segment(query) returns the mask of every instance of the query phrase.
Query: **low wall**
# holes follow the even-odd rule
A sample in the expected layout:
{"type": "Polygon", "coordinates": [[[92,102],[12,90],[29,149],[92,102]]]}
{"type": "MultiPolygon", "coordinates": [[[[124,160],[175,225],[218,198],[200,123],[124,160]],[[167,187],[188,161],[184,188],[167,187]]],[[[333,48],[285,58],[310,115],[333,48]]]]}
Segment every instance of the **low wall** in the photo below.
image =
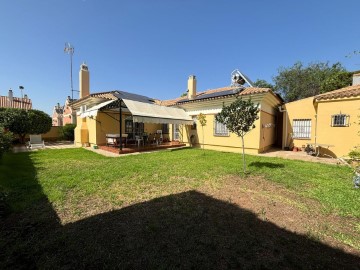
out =
{"type": "MultiPolygon", "coordinates": [[[[46,134],[41,134],[43,140],[48,141],[55,141],[60,139],[60,131],[61,127],[57,126],[52,126],[49,132],[45,133],[46,134]]],[[[29,135],[30,134],[26,135],[25,140],[28,141],[29,139],[29,135]]]]}

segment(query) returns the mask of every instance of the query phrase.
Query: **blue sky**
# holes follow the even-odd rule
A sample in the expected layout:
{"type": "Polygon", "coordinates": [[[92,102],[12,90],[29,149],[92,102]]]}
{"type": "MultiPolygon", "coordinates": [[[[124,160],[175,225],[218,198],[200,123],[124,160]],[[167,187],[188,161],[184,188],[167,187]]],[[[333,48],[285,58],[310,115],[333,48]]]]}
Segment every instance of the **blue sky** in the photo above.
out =
{"type": "Polygon", "coordinates": [[[230,85],[230,73],[235,69],[239,69],[253,80],[264,79],[271,82],[280,67],[290,67],[298,60],[306,63],[320,61],[340,62],[349,70],[360,70],[360,55],[347,58],[347,54],[360,49],[359,15],[360,1],[334,0],[302,1],[296,0],[208,1],[192,0],[49,0],[0,0],[0,95],[7,95],[8,89],[12,88],[16,96],[20,96],[19,85],[24,85],[26,94],[33,100],[33,107],[51,114],[54,105],[58,102],[63,103],[70,93],[70,58],[63,52],[65,42],[71,42],[75,48],[73,60],[74,89],[78,89],[78,73],[80,64],[84,61],[88,64],[90,72],[90,92],[98,92],[118,89],[161,99],[175,98],[186,91],[188,74],[197,75],[198,91],[230,85]]]}

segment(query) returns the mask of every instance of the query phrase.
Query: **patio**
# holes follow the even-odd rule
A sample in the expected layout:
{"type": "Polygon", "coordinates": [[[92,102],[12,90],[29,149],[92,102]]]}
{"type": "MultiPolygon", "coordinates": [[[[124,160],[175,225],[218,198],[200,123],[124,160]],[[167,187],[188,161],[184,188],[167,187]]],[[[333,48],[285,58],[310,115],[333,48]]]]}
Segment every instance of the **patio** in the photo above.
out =
{"type": "Polygon", "coordinates": [[[102,145],[98,146],[99,149],[105,151],[113,153],[122,155],[123,154],[127,154],[145,152],[155,151],[168,149],[171,148],[181,148],[187,145],[185,144],[180,142],[174,141],[172,142],[166,142],[159,144],[147,144],[143,145],[129,144],[123,147],[121,151],[120,150],[118,146],[112,146],[102,145]]]}

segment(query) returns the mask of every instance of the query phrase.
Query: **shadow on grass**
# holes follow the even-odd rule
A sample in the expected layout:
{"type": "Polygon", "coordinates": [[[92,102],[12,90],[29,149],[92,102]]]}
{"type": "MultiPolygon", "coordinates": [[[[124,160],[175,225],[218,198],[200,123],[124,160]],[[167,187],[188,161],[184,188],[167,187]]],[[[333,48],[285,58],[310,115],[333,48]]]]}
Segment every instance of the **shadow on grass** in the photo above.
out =
{"type": "Polygon", "coordinates": [[[251,162],[249,165],[249,167],[264,168],[264,167],[269,168],[283,168],[285,167],[284,164],[281,164],[269,162],[260,162],[256,161],[258,162],[251,162]]]}
{"type": "MultiPolygon", "coordinates": [[[[62,226],[45,196],[24,213],[10,215],[1,223],[0,269],[39,268],[95,269],[100,268],[157,269],[171,269],[175,268],[188,269],[248,269],[259,268],[276,269],[280,268],[295,269],[354,269],[358,266],[359,258],[328,246],[302,235],[298,235],[258,218],[255,214],[230,203],[218,200],[196,191],[190,191],[159,198],[95,216],[62,226]]],[[[31,192],[41,192],[41,188],[36,182],[36,177],[30,177],[22,180],[32,182],[35,188],[31,192]]]]}

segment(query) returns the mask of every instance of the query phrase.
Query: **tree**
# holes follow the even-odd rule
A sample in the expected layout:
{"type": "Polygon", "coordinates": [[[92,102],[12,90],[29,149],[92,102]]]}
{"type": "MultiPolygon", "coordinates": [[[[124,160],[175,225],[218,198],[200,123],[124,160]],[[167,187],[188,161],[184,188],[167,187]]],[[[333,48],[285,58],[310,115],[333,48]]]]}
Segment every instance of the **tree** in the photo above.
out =
{"type": "Polygon", "coordinates": [[[286,102],[289,102],[316,95],[351,85],[351,79],[352,73],[347,71],[340,63],[336,63],[330,66],[328,62],[324,63],[321,62],[317,63],[311,63],[307,66],[304,66],[301,62],[297,62],[291,68],[281,68],[278,70],[279,74],[273,78],[275,85],[275,91],[282,95],[286,102]]]}
{"type": "Polygon", "coordinates": [[[5,128],[13,133],[18,135],[21,143],[25,143],[25,136],[28,134],[42,134],[47,132],[51,129],[52,121],[51,117],[45,113],[41,111],[37,110],[28,110],[20,109],[9,108],[0,111],[0,124],[5,128]]]}
{"type": "Polygon", "coordinates": [[[74,139],[74,130],[76,127],[76,125],[74,124],[66,124],[65,126],[61,127],[60,131],[61,135],[62,138],[66,140],[73,141],[74,139]]]}
{"type": "Polygon", "coordinates": [[[254,87],[265,88],[275,89],[274,88],[274,86],[266,81],[267,80],[257,79],[253,84],[254,87]]]}
{"type": "Polygon", "coordinates": [[[230,132],[232,132],[241,137],[242,143],[243,167],[244,173],[246,173],[246,170],[244,137],[251,129],[255,128],[255,121],[260,118],[258,117],[259,109],[259,105],[255,105],[250,99],[245,101],[238,97],[235,101],[228,106],[223,105],[222,111],[216,116],[216,121],[220,122],[226,126],[230,132]]]}
{"type": "Polygon", "coordinates": [[[204,125],[205,127],[207,122],[206,117],[206,115],[205,115],[201,113],[200,113],[198,117],[197,117],[201,126],[202,126],[202,130],[203,144],[203,151],[204,149],[204,125]]]}

